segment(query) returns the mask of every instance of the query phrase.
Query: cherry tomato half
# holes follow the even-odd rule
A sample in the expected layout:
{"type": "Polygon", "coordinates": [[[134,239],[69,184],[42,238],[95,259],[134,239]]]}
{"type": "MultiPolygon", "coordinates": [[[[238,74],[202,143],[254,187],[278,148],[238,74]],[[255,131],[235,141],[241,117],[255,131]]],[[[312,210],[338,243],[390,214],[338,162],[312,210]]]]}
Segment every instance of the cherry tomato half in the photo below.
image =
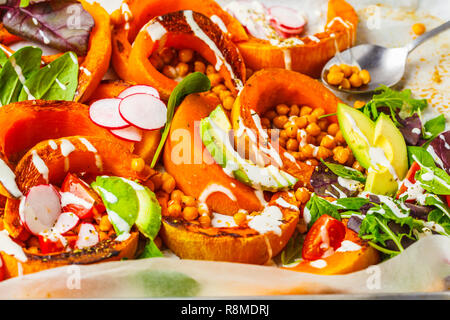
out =
{"type": "MultiPolygon", "coordinates": [[[[421,169],[420,165],[416,162],[413,162],[405,178],[413,184],[416,182],[415,177],[416,172],[420,170],[421,169]]],[[[408,188],[404,185],[406,184],[402,184],[397,193],[397,200],[400,196],[400,195],[407,191],[408,188]]]]}
{"type": "Polygon", "coordinates": [[[322,258],[325,253],[338,249],[345,237],[346,231],[345,225],[340,221],[328,215],[322,215],[312,226],[307,234],[303,245],[302,254],[303,259],[308,260],[316,260],[322,258]]]}

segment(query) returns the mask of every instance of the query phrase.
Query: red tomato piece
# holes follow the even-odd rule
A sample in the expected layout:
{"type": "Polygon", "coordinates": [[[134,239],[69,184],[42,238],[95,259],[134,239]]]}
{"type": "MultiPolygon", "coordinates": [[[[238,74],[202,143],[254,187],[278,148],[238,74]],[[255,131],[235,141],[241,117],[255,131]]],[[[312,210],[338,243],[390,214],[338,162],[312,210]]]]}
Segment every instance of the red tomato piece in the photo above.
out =
{"type": "Polygon", "coordinates": [[[101,199],[98,194],[89,187],[85,182],[74,175],[69,173],[66,177],[61,188],[62,198],[64,207],[63,208],[63,212],[73,212],[81,219],[89,219],[100,215],[106,210],[101,199]]]}
{"type": "Polygon", "coordinates": [[[303,245],[302,254],[303,259],[308,260],[316,260],[324,257],[324,253],[333,252],[340,247],[345,237],[346,231],[345,225],[340,221],[328,215],[322,215],[313,225],[307,234],[303,245]]]}
{"type": "Polygon", "coordinates": [[[55,242],[56,241],[53,241],[47,237],[39,234],[38,239],[39,237],[40,249],[42,254],[48,254],[62,251],[64,248],[63,244],[59,240],[55,242]]]}
{"type": "Polygon", "coordinates": [[[450,195],[446,195],[445,197],[446,199],[447,205],[450,206],[450,195]]]}
{"type": "MultiPolygon", "coordinates": [[[[421,169],[419,164],[417,162],[413,162],[407,174],[405,179],[406,179],[412,183],[413,185],[416,181],[415,178],[415,174],[421,169]]],[[[400,196],[400,195],[407,191],[408,188],[404,185],[406,184],[402,184],[397,193],[397,200],[400,196]]]]}

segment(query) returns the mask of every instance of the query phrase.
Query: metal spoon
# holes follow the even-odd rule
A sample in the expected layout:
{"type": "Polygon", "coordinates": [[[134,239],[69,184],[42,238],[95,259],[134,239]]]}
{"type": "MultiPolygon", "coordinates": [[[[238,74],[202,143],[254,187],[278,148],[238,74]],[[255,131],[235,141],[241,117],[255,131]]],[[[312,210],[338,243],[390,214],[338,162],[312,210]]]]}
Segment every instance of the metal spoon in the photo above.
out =
{"type": "Polygon", "coordinates": [[[398,48],[386,48],[378,45],[364,44],[353,47],[342,52],[330,60],[325,66],[322,71],[321,78],[323,83],[331,89],[349,93],[366,93],[371,92],[383,84],[389,87],[393,86],[400,81],[404,73],[408,55],[418,46],[427,40],[450,28],[450,21],[447,22],[432,30],[418,37],[406,46],[398,48]],[[359,65],[360,68],[368,70],[371,76],[371,83],[357,88],[348,89],[338,88],[338,86],[329,85],[326,80],[329,68],[333,65],[338,65],[342,63],[349,65],[359,65]]]}

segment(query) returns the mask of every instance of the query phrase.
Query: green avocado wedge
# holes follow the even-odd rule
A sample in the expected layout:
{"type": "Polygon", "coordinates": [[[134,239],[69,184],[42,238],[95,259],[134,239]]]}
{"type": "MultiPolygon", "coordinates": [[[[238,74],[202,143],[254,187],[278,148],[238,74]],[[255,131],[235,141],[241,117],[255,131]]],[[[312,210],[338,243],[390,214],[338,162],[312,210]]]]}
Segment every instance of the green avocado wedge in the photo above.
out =
{"type": "Polygon", "coordinates": [[[200,133],[203,143],[216,162],[223,168],[225,173],[232,176],[243,183],[252,187],[268,191],[276,191],[291,188],[298,180],[289,174],[271,165],[267,167],[260,167],[256,165],[248,160],[242,158],[239,153],[235,151],[230,139],[229,133],[232,128],[230,121],[221,106],[218,106],[209,116],[201,120],[200,129],[200,133]]]}

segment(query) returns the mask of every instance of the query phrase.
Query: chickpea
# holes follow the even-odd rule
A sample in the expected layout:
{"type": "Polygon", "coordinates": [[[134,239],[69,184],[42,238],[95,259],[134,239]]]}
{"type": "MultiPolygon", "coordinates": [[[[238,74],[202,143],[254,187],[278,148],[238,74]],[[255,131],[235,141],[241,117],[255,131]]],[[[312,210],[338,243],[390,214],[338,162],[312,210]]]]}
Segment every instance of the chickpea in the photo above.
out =
{"type": "MultiPolygon", "coordinates": [[[[221,84],[219,84],[219,85],[212,88],[212,91],[220,96],[221,92],[223,91],[227,91],[227,89],[225,85],[221,84]]],[[[221,100],[223,100],[222,98],[221,100]]]]}
{"type": "Polygon", "coordinates": [[[187,75],[189,71],[189,65],[183,62],[181,62],[177,64],[176,69],[177,72],[180,77],[183,77],[187,75]]]}
{"type": "Polygon", "coordinates": [[[346,78],[350,77],[353,72],[351,68],[351,66],[345,64],[341,64],[340,67],[341,71],[344,73],[344,77],[346,78]]]}
{"type": "Polygon", "coordinates": [[[209,228],[211,225],[211,218],[207,215],[202,215],[199,217],[199,221],[202,228],[209,228]]]}
{"type": "Polygon", "coordinates": [[[223,80],[222,76],[218,73],[211,73],[207,75],[211,83],[212,88],[213,87],[220,84],[223,80]]]}
{"type": "Polygon", "coordinates": [[[345,164],[349,158],[350,154],[349,150],[345,148],[341,147],[336,147],[333,151],[334,156],[333,157],[334,160],[341,164],[345,164]]]}
{"type": "Polygon", "coordinates": [[[292,138],[296,138],[297,134],[298,128],[296,125],[292,125],[290,126],[286,129],[287,137],[292,138]]]}
{"type": "Polygon", "coordinates": [[[351,88],[351,84],[349,80],[346,78],[344,78],[341,83],[340,86],[342,89],[346,89],[347,90],[351,88]]]}
{"type": "Polygon", "coordinates": [[[173,66],[169,65],[165,65],[162,72],[165,76],[171,79],[175,79],[178,75],[176,70],[173,66]]]}
{"type": "Polygon", "coordinates": [[[333,152],[329,149],[325,147],[321,146],[319,146],[317,154],[317,158],[320,159],[326,159],[332,156],[333,154],[333,152]]]}
{"type": "Polygon", "coordinates": [[[286,148],[287,140],[288,139],[279,138],[278,142],[279,144],[279,146],[283,147],[281,148],[286,148]]]}
{"type": "Polygon", "coordinates": [[[320,145],[322,140],[327,134],[327,133],[322,131],[322,133],[321,131],[317,137],[316,136],[316,140],[315,142],[319,145],[320,145]]]}
{"type": "Polygon", "coordinates": [[[339,130],[339,125],[337,123],[333,123],[329,125],[327,130],[328,134],[332,135],[333,136],[337,135],[336,134],[339,130]]]}
{"type": "Polygon", "coordinates": [[[182,204],[186,207],[195,207],[196,205],[196,201],[194,197],[190,196],[182,196],[181,200],[182,204]]]}
{"type": "Polygon", "coordinates": [[[265,113],[265,117],[272,121],[277,115],[277,114],[274,110],[270,110],[265,113]]]}
{"type": "Polygon", "coordinates": [[[315,159],[309,159],[306,161],[306,165],[307,164],[311,166],[316,166],[320,163],[315,159]]]}
{"type": "Polygon", "coordinates": [[[370,74],[368,70],[367,70],[364,69],[359,72],[359,77],[361,78],[362,82],[365,86],[367,84],[371,81],[371,77],[370,74]]]}
{"type": "Polygon", "coordinates": [[[243,224],[247,221],[247,215],[243,212],[238,212],[233,216],[235,223],[239,226],[243,224]]]}
{"type": "Polygon", "coordinates": [[[315,123],[310,123],[306,128],[306,132],[311,135],[315,137],[321,132],[321,130],[319,126],[315,123]]]}
{"type": "Polygon", "coordinates": [[[292,105],[289,112],[289,116],[298,116],[300,113],[300,109],[298,105],[297,104],[293,104],[295,105],[292,105]]]}
{"type": "Polygon", "coordinates": [[[295,139],[289,139],[286,144],[286,149],[290,151],[297,151],[299,146],[299,144],[297,140],[295,139]]]}
{"type": "Polygon", "coordinates": [[[280,130],[279,137],[281,139],[287,140],[289,138],[287,130],[280,130]]]}
{"type": "Polygon", "coordinates": [[[335,140],[337,144],[341,144],[345,143],[345,140],[342,134],[341,130],[340,130],[336,133],[335,138],[335,140]]]}
{"type": "Polygon", "coordinates": [[[318,123],[318,125],[322,131],[326,132],[328,127],[328,120],[325,118],[318,120],[317,125],[318,123]]]}
{"type": "Polygon", "coordinates": [[[312,108],[308,106],[303,106],[300,111],[300,116],[303,116],[308,115],[312,112],[312,108]]]}
{"type": "Polygon", "coordinates": [[[297,160],[302,160],[302,156],[301,152],[295,151],[297,152],[291,152],[292,156],[297,160]]]}
{"type": "Polygon", "coordinates": [[[169,194],[174,190],[176,186],[176,182],[174,178],[170,175],[166,173],[165,172],[162,176],[162,182],[163,180],[162,188],[165,192],[169,194]]]}
{"type": "MultiPolygon", "coordinates": [[[[233,96],[227,96],[223,101],[223,105],[226,110],[231,110],[234,104],[235,100],[233,96]]],[[[269,122],[268,126],[270,126],[270,121],[267,119],[269,122]]]]}
{"type": "Polygon", "coordinates": [[[426,30],[426,28],[424,24],[422,23],[417,23],[412,26],[412,30],[414,33],[414,34],[418,35],[422,35],[426,30]]]}
{"type": "Polygon", "coordinates": [[[160,56],[164,63],[164,64],[169,65],[173,60],[175,56],[175,55],[174,51],[170,48],[165,47],[165,48],[162,49],[160,53],[160,56]]]}
{"type": "Polygon", "coordinates": [[[195,207],[187,207],[185,208],[184,209],[182,215],[185,220],[190,221],[197,219],[198,215],[198,209],[195,207]]]}
{"type": "Polygon", "coordinates": [[[366,103],[364,101],[356,100],[354,103],[353,107],[356,109],[359,109],[363,107],[366,103]]]}
{"type": "Polygon", "coordinates": [[[261,123],[262,127],[267,129],[271,127],[271,123],[269,119],[264,117],[261,118],[261,123]]]}
{"type": "Polygon", "coordinates": [[[279,115],[287,115],[289,113],[290,109],[286,104],[280,104],[276,106],[276,111],[278,114],[279,115]]]}
{"type": "Polygon", "coordinates": [[[216,71],[214,67],[215,66],[209,65],[206,68],[206,75],[208,75],[216,73],[216,71]]]}
{"type": "Polygon", "coordinates": [[[342,72],[342,71],[339,65],[332,65],[329,70],[330,73],[333,73],[342,72]]]}
{"type": "Polygon", "coordinates": [[[306,127],[308,123],[308,119],[307,116],[300,116],[295,119],[295,126],[296,124],[297,128],[302,129],[306,127]]]}
{"type": "Polygon", "coordinates": [[[171,200],[180,201],[181,203],[182,198],[184,195],[184,193],[180,190],[174,190],[171,194],[170,198],[171,200]]]}
{"type": "Polygon", "coordinates": [[[181,204],[177,202],[174,202],[170,201],[168,207],[168,215],[175,218],[179,217],[181,213],[182,207],[181,209],[181,204]]]}
{"type": "Polygon", "coordinates": [[[311,158],[313,157],[314,149],[312,145],[309,144],[302,146],[300,151],[301,151],[304,158],[311,158]]]}
{"type": "Polygon", "coordinates": [[[194,56],[194,51],[190,49],[181,49],[178,54],[179,60],[184,63],[188,63],[191,62],[194,56]]]}
{"type": "Polygon", "coordinates": [[[336,144],[333,137],[329,135],[325,135],[322,139],[320,143],[320,145],[326,148],[330,149],[334,149],[336,146],[336,144]]]}
{"type": "Polygon", "coordinates": [[[360,70],[358,66],[351,66],[352,72],[354,75],[356,73],[357,75],[360,71],[360,70]]]}
{"type": "Polygon", "coordinates": [[[103,215],[100,221],[99,226],[99,230],[102,231],[107,232],[112,229],[112,225],[109,219],[108,215],[104,214],[106,215],[103,215]]]}
{"type": "Polygon", "coordinates": [[[194,71],[197,72],[205,73],[206,67],[204,63],[200,61],[195,61],[194,64],[194,71]]]}
{"type": "Polygon", "coordinates": [[[198,206],[199,215],[204,216],[204,215],[209,216],[211,216],[211,213],[207,205],[203,203],[200,203],[198,206]]]}
{"type": "Polygon", "coordinates": [[[359,75],[360,74],[355,73],[350,77],[349,81],[352,87],[358,88],[363,84],[362,80],[359,75]]]}
{"type": "Polygon", "coordinates": [[[289,121],[288,117],[285,115],[282,115],[278,116],[273,119],[273,123],[275,126],[276,127],[280,129],[289,121]]]}
{"type": "Polygon", "coordinates": [[[332,85],[340,85],[344,78],[344,73],[342,72],[329,72],[327,75],[327,82],[332,85]]]}
{"type": "Polygon", "coordinates": [[[308,202],[311,196],[309,191],[307,188],[301,187],[302,188],[298,188],[295,192],[295,196],[298,202],[299,200],[300,204],[304,204],[308,202]]]}
{"type": "Polygon", "coordinates": [[[142,172],[145,168],[145,162],[142,158],[138,157],[140,158],[136,158],[132,159],[131,164],[132,169],[137,172],[142,172]]]}
{"type": "Polygon", "coordinates": [[[312,111],[311,115],[317,117],[315,118],[319,118],[319,117],[324,115],[325,114],[325,110],[322,108],[316,108],[312,111]]]}
{"type": "Polygon", "coordinates": [[[162,174],[160,173],[158,173],[150,178],[150,179],[153,183],[155,187],[155,191],[156,190],[162,189],[161,188],[163,184],[162,174]]]}

